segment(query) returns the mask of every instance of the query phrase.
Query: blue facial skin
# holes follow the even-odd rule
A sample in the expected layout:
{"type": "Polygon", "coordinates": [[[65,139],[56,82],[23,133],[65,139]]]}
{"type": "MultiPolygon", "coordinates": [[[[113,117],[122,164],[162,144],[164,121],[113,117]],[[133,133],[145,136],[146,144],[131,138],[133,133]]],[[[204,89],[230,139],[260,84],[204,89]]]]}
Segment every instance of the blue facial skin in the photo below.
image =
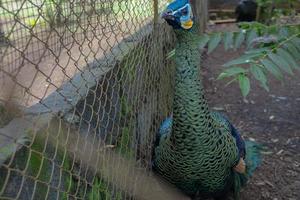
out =
{"type": "Polygon", "coordinates": [[[167,6],[166,10],[162,13],[162,18],[164,18],[170,26],[171,25],[173,28],[178,29],[185,29],[182,25],[186,22],[193,20],[193,16],[191,6],[189,0],[175,0],[167,6]]]}

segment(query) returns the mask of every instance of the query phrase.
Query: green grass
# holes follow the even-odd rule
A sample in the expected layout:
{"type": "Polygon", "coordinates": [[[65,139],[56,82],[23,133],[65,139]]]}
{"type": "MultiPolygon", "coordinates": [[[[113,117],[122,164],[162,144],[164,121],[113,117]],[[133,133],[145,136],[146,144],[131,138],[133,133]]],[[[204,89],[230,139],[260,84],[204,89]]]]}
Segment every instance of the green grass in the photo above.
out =
{"type": "MultiPolygon", "coordinates": [[[[54,164],[52,160],[48,159],[55,155],[56,150],[54,146],[47,144],[44,138],[39,137],[39,135],[47,135],[47,132],[43,131],[37,133],[37,135],[32,142],[31,146],[23,147],[15,153],[12,163],[9,168],[13,169],[17,169],[24,172],[30,179],[34,180],[36,185],[36,189],[34,195],[34,199],[46,199],[49,188],[51,175],[54,164]],[[46,152],[44,152],[44,149],[47,145],[46,152]]],[[[71,162],[69,158],[62,149],[57,149],[55,160],[56,164],[62,166],[61,174],[63,187],[66,192],[61,194],[60,199],[67,199],[67,193],[76,190],[75,185],[70,173],[70,162],[71,162]]],[[[7,172],[3,171],[5,169],[1,169],[0,179],[4,181],[6,176],[7,176],[7,172]]],[[[29,145],[31,139],[24,139],[25,143],[29,145]]],[[[0,180],[0,191],[3,186],[3,182],[0,180]]],[[[26,135],[35,135],[30,131],[28,131],[26,135]]],[[[13,155],[16,148],[8,154],[13,155]]],[[[1,148],[0,151],[1,154],[1,148]]]]}
{"type": "MultiPolygon", "coordinates": [[[[134,129],[135,123],[134,110],[132,100],[128,99],[128,94],[121,92],[120,105],[121,103],[121,118],[126,122],[121,129],[120,135],[117,139],[116,146],[116,150],[122,155],[128,158],[134,158],[135,154],[135,149],[133,148],[134,138],[133,140],[134,134],[134,129]]],[[[149,65],[148,60],[149,56],[149,52],[146,47],[142,45],[138,45],[135,49],[129,52],[122,61],[120,65],[120,73],[118,73],[118,79],[120,80],[121,84],[130,87],[136,83],[138,67],[145,66],[149,65]]],[[[146,71],[142,74],[138,74],[143,78],[145,82],[149,83],[149,77],[146,71]]]]}
{"type": "Polygon", "coordinates": [[[122,200],[122,192],[120,191],[112,191],[110,186],[105,182],[98,177],[97,176],[94,180],[93,185],[91,189],[88,194],[88,200],[109,200],[113,199],[118,200],[122,200]]]}
{"type": "Polygon", "coordinates": [[[132,139],[133,135],[132,130],[130,127],[124,127],[122,130],[121,136],[119,138],[117,144],[116,149],[119,153],[128,158],[133,158],[134,156],[134,150],[133,150],[131,145],[132,143],[132,139]]]}
{"type": "Polygon", "coordinates": [[[0,168],[0,190],[2,190],[4,186],[5,180],[8,173],[8,172],[7,168],[1,167],[0,168]]]}
{"type": "Polygon", "coordinates": [[[94,182],[90,192],[89,191],[88,198],[90,200],[100,200],[98,199],[104,200],[108,200],[112,199],[112,198],[111,194],[107,191],[108,189],[108,185],[100,179],[97,176],[94,180],[94,182]]]}
{"type": "MultiPolygon", "coordinates": [[[[64,148],[58,147],[48,141],[47,144],[44,137],[48,134],[56,134],[58,140],[65,140],[63,131],[66,130],[59,126],[57,127],[53,126],[50,130],[42,130],[34,134],[32,131],[27,131],[28,135],[36,135],[30,145],[30,141],[26,141],[26,145],[16,152],[11,165],[8,167],[11,169],[18,169],[23,172],[28,176],[35,180],[36,188],[34,196],[34,199],[46,199],[48,193],[48,198],[52,196],[49,186],[51,181],[50,179],[54,162],[61,167],[61,172],[57,174],[52,174],[55,176],[61,176],[61,191],[59,193],[59,199],[66,200],[75,197],[82,199],[85,198],[98,200],[99,199],[108,200],[113,199],[122,200],[122,193],[118,191],[112,190],[111,185],[105,181],[101,179],[101,175],[96,175],[92,184],[92,186],[88,185],[85,179],[77,179],[79,178],[73,175],[78,173],[73,171],[72,164],[74,158],[70,157],[64,148]],[[49,159],[45,158],[49,156],[49,159]]],[[[0,191],[4,186],[4,182],[8,173],[6,169],[1,167],[0,178],[0,191]]],[[[128,144],[129,138],[129,132],[125,130],[122,139],[122,152],[125,144],[128,144]]],[[[130,112],[130,108],[128,108],[123,111],[126,113],[130,112]]],[[[14,179],[14,175],[10,175],[10,181],[14,179]]],[[[33,186],[33,184],[29,186],[33,186]]]]}
{"type": "MultiPolygon", "coordinates": [[[[42,153],[43,146],[38,140],[34,141],[30,149],[27,147],[23,147],[14,154],[14,158],[11,165],[10,164],[9,168],[14,169],[18,169],[22,171],[28,176],[32,178],[32,179],[36,181],[35,199],[45,199],[47,194],[48,188],[48,183],[50,182],[51,168],[52,164],[51,161],[46,159],[42,153]]],[[[1,175],[0,179],[4,181],[7,174],[8,173],[1,173],[1,175]]],[[[3,186],[3,183],[2,183],[0,188],[0,190],[3,186]]],[[[15,152],[10,152],[13,153],[15,152]]]]}
{"type": "MultiPolygon", "coordinates": [[[[133,158],[134,156],[134,151],[131,146],[132,142],[133,132],[132,124],[131,126],[132,121],[130,120],[125,124],[125,127],[122,127],[122,129],[121,134],[117,140],[116,150],[121,154],[129,158],[133,158]]],[[[122,96],[120,102],[121,100],[121,116],[123,119],[131,119],[132,117],[133,110],[132,106],[127,100],[125,96],[122,96]]]]}
{"type": "Polygon", "coordinates": [[[36,200],[37,199],[45,199],[48,191],[48,187],[50,180],[51,173],[52,161],[49,160],[45,158],[44,154],[40,153],[43,151],[44,145],[41,141],[37,140],[35,140],[31,147],[31,150],[27,152],[29,161],[28,162],[28,167],[25,173],[30,176],[33,176],[36,181],[37,179],[37,188],[34,196],[36,200]],[[44,182],[46,183],[41,183],[44,182]]]}

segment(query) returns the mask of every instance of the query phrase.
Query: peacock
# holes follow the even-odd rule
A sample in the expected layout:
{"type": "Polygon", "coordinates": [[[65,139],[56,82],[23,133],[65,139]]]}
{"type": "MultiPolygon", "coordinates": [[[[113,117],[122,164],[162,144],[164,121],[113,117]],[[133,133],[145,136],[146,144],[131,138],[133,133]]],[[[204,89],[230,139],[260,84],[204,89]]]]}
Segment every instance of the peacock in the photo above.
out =
{"type": "Polygon", "coordinates": [[[256,20],[256,18],[258,6],[255,0],[240,0],[235,10],[236,18],[237,22],[251,22],[256,20]]]}
{"type": "Polygon", "coordinates": [[[240,189],[246,182],[260,162],[259,145],[253,142],[248,141],[244,142],[238,131],[223,114],[210,111],[205,97],[200,77],[200,53],[199,49],[200,37],[197,33],[197,27],[195,24],[191,5],[189,0],[175,0],[170,3],[167,8],[162,14],[162,18],[174,29],[177,39],[175,59],[176,68],[175,73],[175,86],[172,116],[164,120],[158,132],[157,139],[154,150],[153,168],[157,173],[180,189],[189,196],[194,197],[214,198],[217,199],[222,198],[232,191],[236,200],[238,198],[240,189]]]}

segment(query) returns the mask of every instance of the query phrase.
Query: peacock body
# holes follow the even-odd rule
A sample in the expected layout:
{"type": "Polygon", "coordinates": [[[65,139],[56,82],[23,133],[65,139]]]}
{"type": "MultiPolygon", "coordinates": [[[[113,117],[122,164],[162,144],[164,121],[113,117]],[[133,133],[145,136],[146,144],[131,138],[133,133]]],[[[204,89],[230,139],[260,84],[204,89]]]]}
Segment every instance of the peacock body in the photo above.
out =
{"type": "MultiPolygon", "coordinates": [[[[155,149],[154,162],[154,170],[182,190],[187,194],[191,196],[220,197],[224,195],[227,191],[233,190],[237,195],[241,185],[243,185],[248,175],[236,172],[233,168],[239,163],[240,159],[245,157],[246,148],[245,144],[235,128],[231,124],[223,115],[210,111],[205,97],[200,77],[200,59],[199,42],[200,40],[192,21],[192,11],[188,0],[176,0],[169,5],[163,16],[170,25],[174,27],[177,38],[177,42],[175,60],[176,67],[175,78],[175,88],[173,106],[173,117],[165,120],[161,127],[159,135],[159,141],[155,149]]],[[[250,167],[246,166],[250,169],[257,166],[250,167]]],[[[255,152],[254,157],[258,156],[255,152]]]]}
{"type": "Polygon", "coordinates": [[[251,22],[256,20],[256,18],[258,6],[257,2],[254,0],[240,0],[237,6],[236,7],[235,11],[237,22],[251,22]]]}

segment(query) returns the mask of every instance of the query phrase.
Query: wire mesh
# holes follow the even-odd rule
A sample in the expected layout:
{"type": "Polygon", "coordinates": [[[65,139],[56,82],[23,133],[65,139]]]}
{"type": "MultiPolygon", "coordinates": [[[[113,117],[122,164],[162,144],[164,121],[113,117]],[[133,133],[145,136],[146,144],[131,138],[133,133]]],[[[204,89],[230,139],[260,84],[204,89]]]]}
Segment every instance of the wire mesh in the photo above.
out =
{"type": "Polygon", "coordinates": [[[157,5],[153,1],[143,0],[87,0],[43,0],[2,0],[0,4],[0,81],[1,85],[0,96],[0,199],[134,199],[143,193],[134,169],[143,170],[151,168],[151,162],[153,141],[160,122],[170,111],[172,91],[172,63],[164,58],[173,45],[174,37],[165,25],[153,20],[156,10],[160,11],[167,1],[159,0],[157,5]]]}

